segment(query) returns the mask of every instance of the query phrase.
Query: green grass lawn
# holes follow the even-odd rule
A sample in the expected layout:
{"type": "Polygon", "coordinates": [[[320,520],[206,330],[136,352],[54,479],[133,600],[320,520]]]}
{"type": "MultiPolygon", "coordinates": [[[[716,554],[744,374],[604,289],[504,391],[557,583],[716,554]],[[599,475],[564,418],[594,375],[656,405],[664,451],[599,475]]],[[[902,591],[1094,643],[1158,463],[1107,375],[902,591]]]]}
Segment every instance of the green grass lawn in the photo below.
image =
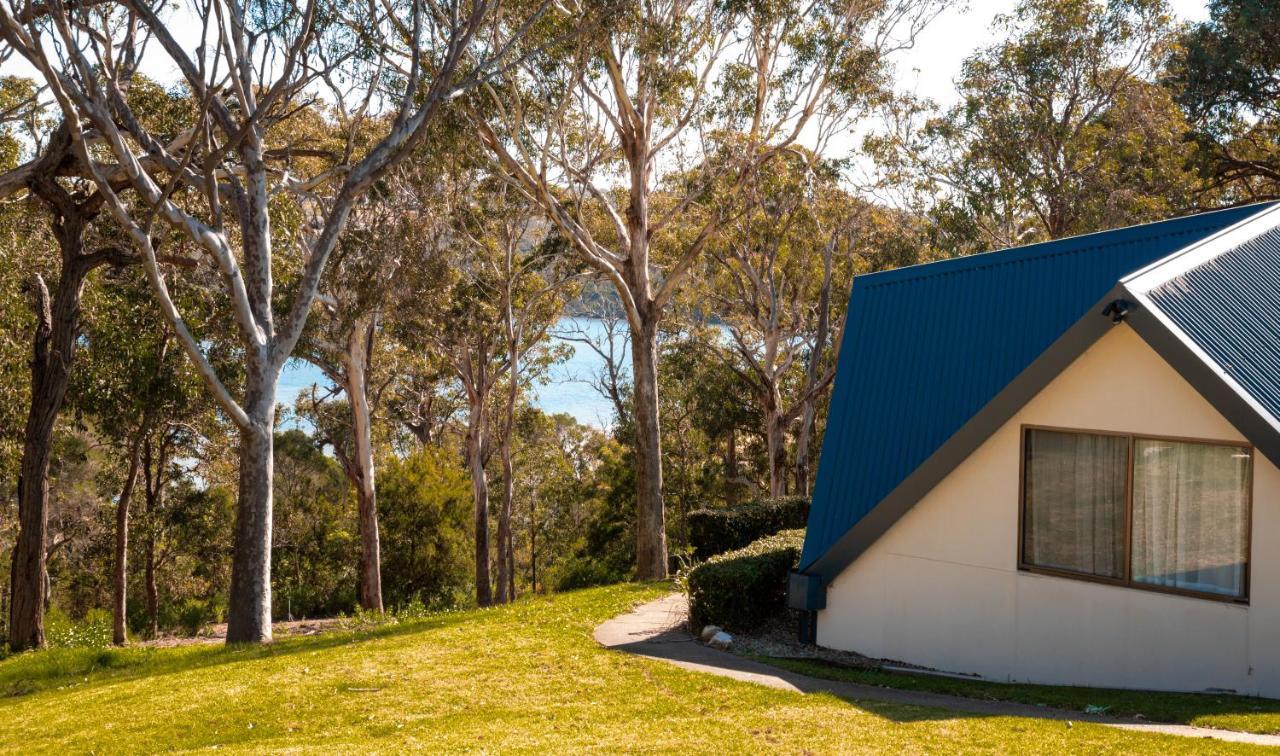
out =
{"type": "Polygon", "coordinates": [[[209,646],[114,651],[64,650],[23,654],[0,662],[0,750],[14,752],[104,753],[218,748],[223,751],[363,752],[408,750],[510,752],[677,752],[683,753],[784,752],[1064,752],[1169,753],[1244,749],[1218,742],[1134,733],[1098,726],[1005,717],[966,716],[917,707],[846,702],[830,696],[791,693],[684,670],[664,663],[598,648],[589,635],[597,623],[670,589],[664,585],[624,585],[533,599],[500,609],[452,613],[362,633],[342,633],[282,641],[268,648],[232,650],[209,646]]]}
{"type": "Polygon", "coordinates": [[[761,658],[770,664],[814,677],[893,688],[937,693],[980,699],[1015,702],[1081,711],[1089,707],[1104,707],[1107,715],[1119,717],[1140,716],[1148,721],[1184,724],[1264,734],[1280,733],[1280,700],[1231,695],[1171,693],[989,682],[845,667],[814,660],[761,658]]]}

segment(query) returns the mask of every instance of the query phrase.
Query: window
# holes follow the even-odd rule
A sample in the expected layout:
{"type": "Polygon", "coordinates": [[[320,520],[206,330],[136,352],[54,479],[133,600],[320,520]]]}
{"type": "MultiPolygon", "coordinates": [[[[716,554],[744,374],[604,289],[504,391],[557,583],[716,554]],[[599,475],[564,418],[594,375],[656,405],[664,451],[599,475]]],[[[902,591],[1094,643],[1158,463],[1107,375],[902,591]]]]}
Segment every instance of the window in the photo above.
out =
{"type": "Polygon", "coordinates": [[[1150,589],[1243,600],[1247,595],[1247,574],[1252,450],[1247,446],[1204,442],[1030,428],[1024,430],[1020,563],[1023,568],[1150,589]]]}

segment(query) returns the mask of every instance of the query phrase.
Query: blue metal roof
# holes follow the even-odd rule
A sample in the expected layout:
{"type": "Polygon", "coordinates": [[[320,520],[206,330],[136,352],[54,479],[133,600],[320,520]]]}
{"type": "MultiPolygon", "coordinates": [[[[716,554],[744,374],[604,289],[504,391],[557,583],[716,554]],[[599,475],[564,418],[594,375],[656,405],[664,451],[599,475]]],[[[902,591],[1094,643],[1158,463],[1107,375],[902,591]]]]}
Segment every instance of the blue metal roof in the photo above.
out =
{"type": "Polygon", "coordinates": [[[1273,417],[1280,418],[1280,225],[1227,249],[1151,289],[1147,294],[1150,302],[1158,308],[1232,379],[1273,417]]]}
{"type": "Polygon", "coordinates": [[[1259,205],[1215,212],[862,276],[853,286],[801,562],[802,570],[817,560],[1116,285],[1121,278],[1261,211],[1259,205]]]}

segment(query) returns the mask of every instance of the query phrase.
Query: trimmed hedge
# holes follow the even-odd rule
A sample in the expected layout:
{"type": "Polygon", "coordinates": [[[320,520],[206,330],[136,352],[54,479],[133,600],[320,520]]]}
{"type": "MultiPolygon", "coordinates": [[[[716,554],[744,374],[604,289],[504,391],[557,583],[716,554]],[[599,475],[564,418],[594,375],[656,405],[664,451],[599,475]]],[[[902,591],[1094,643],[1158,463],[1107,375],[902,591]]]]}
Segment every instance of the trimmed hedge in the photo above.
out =
{"type": "Polygon", "coordinates": [[[706,508],[693,511],[687,515],[688,532],[695,558],[705,560],[715,555],[744,547],[763,537],[788,529],[806,527],[810,501],[805,497],[794,496],[759,500],[731,508],[706,508]]]}
{"type": "Polygon", "coordinates": [[[804,529],[794,529],[781,532],[758,540],[744,548],[719,555],[689,571],[686,577],[691,629],[697,634],[706,624],[714,624],[733,631],[749,631],[785,610],[789,571],[798,564],[804,537],[804,529]]]}

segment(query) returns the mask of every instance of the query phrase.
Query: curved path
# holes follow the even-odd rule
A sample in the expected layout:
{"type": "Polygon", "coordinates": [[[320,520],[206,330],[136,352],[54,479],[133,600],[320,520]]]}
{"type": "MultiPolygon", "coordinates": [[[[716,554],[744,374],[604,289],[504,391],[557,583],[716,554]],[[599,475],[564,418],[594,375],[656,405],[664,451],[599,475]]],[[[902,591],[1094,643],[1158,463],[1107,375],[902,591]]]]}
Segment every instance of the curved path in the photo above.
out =
{"type": "Polygon", "coordinates": [[[803,675],[711,648],[695,641],[687,630],[687,602],[682,594],[671,595],[636,607],[633,611],[603,623],[593,632],[597,642],[606,647],[664,661],[684,668],[802,693],[826,692],[852,701],[865,700],[936,708],[962,713],[1096,723],[1128,730],[1267,746],[1280,746],[1280,736],[1246,733],[1185,725],[1141,722],[1011,702],[993,701],[879,687],[849,682],[826,680],[803,675]]]}

